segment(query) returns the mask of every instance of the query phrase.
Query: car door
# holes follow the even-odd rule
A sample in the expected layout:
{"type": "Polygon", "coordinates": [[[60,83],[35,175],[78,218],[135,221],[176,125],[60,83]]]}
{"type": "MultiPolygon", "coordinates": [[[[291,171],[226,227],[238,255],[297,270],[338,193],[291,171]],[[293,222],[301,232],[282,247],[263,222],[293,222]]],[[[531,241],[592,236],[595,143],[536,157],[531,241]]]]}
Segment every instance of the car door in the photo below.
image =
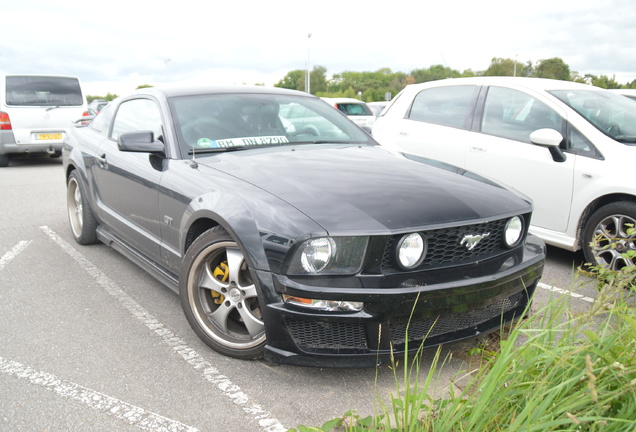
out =
{"type": "Polygon", "coordinates": [[[533,95],[512,88],[490,86],[480,99],[480,109],[473,125],[474,133],[467,144],[465,168],[506,184],[530,197],[534,202],[533,225],[541,228],[563,232],[567,229],[572,197],[574,169],[577,155],[568,153],[564,162],[556,162],[547,148],[532,144],[529,137],[531,133],[540,128],[551,128],[557,130],[566,136],[566,114],[560,107],[550,106],[533,95]]]}
{"type": "Polygon", "coordinates": [[[159,106],[152,99],[138,98],[122,102],[115,113],[109,138],[103,141],[97,151],[96,157],[97,161],[94,171],[98,201],[98,211],[108,227],[123,241],[147,257],[158,262],[160,255],[160,228],[158,220],[158,190],[162,172],[162,160],[158,156],[147,153],[138,153],[118,150],[117,138],[126,132],[153,131],[155,139],[163,140],[163,128],[159,106]]]}
{"type": "Polygon", "coordinates": [[[401,151],[425,156],[429,158],[436,159],[461,167],[465,166],[466,145],[470,141],[472,116],[479,89],[476,85],[454,85],[453,86],[433,87],[422,90],[415,96],[411,105],[407,110],[405,117],[398,120],[392,126],[391,140],[401,151]]]}

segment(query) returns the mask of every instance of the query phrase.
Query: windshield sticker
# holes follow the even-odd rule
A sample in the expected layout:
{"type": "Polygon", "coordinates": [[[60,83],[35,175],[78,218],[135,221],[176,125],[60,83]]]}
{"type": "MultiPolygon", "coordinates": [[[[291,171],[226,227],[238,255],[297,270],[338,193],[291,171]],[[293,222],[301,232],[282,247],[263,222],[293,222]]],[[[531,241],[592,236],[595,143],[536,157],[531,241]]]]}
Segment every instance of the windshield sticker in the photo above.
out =
{"type": "Polygon", "coordinates": [[[207,138],[202,138],[197,141],[197,145],[200,147],[207,148],[209,148],[213,146],[213,141],[207,138]]]}
{"type": "Polygon", "coordinates": [[[229,148],[236,147],[257,146],[261,146],[283,144],[290,143],[286,136],[265,136],[263,137],[248,137],[227,139],[210,141],[210,140],[203,138],[198,141],[199,146],[201,141],[206,140],[206,146],[213,148],[229,148]]]}

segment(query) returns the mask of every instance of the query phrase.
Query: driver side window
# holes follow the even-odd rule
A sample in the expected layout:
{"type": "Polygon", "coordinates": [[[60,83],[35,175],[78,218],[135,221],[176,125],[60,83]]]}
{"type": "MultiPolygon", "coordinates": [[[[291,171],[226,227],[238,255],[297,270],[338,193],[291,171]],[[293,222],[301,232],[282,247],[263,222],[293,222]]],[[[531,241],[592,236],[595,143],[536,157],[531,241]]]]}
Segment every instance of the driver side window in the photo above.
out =
{"type": "Polygon", "coordinates": [[[481,132],[487,134],[524,142],[530,143],[530,134],[539,128],[551,128],[563,133],[563,119],[558,113],[539,100],[525,93],[516,90],[499,87],[490,87],[485,102],[481,126],[481,132]]]}
{"type": "Polygon", "coordinates": [[[129,132],[152,131],[156,140],[163,140],[163,130],[160,110],[156,103],[149,99],[133,99],[122,103],[116,113],[111,134],[112,140],[117,140],[120,135],[129,132]]]}

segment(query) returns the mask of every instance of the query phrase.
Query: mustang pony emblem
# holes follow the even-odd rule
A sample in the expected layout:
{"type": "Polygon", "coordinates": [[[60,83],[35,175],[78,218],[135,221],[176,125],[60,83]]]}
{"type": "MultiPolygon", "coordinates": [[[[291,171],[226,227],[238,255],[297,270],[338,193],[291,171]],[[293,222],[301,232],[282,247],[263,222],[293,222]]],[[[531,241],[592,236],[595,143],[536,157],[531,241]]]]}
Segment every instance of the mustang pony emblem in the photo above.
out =
{"type": "Polygon", "coordinates": [[[463,237],[460,243],[460,245],[465,245],[468,250],[470,251],[474,249],[481,240],[490,236],[489,232],[484,234],[478,235],[474,235],[468,234],[463,237]]]}

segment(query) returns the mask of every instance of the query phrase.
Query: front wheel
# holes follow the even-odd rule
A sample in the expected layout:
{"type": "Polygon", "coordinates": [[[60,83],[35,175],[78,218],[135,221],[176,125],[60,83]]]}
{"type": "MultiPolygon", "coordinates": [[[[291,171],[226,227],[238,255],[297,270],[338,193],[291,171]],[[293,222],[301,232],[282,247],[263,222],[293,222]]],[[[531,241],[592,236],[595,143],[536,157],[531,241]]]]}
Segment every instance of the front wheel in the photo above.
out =
{"type": "Polygon", "coordinates": [[[245,359],[261,358],[266,340],[265,329],[255,284],[252,278],[244,256],[236,241],[221,227],[216,227],[207,231],[197,238],[190,247],[184,258],[179,280],[180,298],[185,315],[194,331],[206,344],[219,353],[236,358],[245,359]]]}
{"type": "Polygon", "coordinates": [[[587,263],[604,267],[616,271],[628,266],[636,265],[636,258],[625,256],[625,253],[631,250],[636,252],[636,234],[629,228],[636,228],[636,203],[627,201],[607,204],[592,214],[585,227],[583,238],[583,249],[587,263]]]}

